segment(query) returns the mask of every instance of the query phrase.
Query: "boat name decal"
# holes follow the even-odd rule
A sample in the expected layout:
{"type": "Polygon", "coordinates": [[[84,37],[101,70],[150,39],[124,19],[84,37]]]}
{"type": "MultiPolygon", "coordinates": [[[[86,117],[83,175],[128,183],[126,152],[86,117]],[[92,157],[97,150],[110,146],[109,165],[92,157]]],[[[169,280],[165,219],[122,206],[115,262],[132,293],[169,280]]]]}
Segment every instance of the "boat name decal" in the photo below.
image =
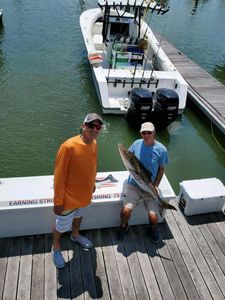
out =
{"type": "MultiPolygon", "coordinates": [[[[46,204],[53,203],[53,198],[45,198],[41,199],[33,199],[19,200],[9,201],[8,205],[11,206],[24,206],[46,204]]],[[[92,200],[107,199],[117,199],[121,198],[121,193],[106,193],[102,194],[94,194],[92,198],[92,200]]]]}
{"type": "Polygon", "coordinates": [[[32,205],[43,204],[52,203],[53,201],[53,199],[51,198],[44,198],[42,199],[33,199],[21,200],[9,201],[9,206],[13,206],[28,205],[32,205]]]}
{"type": "Polygon", "coordinates": [[[97,194],[93,195],[93,199],[92,197],[93,200],[104,199],[120,198],[121,198],[121,193],[107,193],[103,194],[97,194]]]}

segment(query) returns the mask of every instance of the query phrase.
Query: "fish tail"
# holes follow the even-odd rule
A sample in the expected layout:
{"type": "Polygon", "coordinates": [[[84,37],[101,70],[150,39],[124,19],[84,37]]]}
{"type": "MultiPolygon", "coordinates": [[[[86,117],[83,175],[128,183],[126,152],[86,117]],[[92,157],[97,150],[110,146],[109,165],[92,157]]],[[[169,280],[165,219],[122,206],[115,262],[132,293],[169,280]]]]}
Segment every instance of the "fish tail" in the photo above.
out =
{"type": "Polygon", "coordinates": [[[175,207],[167,202],[165,201],[163,201],[162,204],[164,209],[178,210],[175,208],[177,207],[175,207]]]}

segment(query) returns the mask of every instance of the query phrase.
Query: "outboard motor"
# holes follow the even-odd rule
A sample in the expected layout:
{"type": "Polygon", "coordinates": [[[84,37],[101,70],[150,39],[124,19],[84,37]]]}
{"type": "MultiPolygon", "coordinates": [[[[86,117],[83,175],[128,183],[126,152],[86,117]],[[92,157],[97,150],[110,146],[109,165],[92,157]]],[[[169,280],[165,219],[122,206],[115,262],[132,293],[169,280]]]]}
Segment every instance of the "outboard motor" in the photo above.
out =
{"type": "Polygon", "coordinates": [[[150,120],[151,112],[152,112],[153,100],[153,93],[146,89],[140,88],[135,88],[131,90],[130,97],[130,105],[127,111],[126,116],[128,122],[134,127],[140,127],[141,124],[150,120]]]}
{"type": "Polygon", "coordinates": [[[179,105],[179,97],[177,93],[173,90],[165,88],[161,88],[156,91],[156,101],[154,105],[154,110],[152,116],[152,120],[156,127],[160,128],[164,128],[166,127],[177,118],[179,105]]]}

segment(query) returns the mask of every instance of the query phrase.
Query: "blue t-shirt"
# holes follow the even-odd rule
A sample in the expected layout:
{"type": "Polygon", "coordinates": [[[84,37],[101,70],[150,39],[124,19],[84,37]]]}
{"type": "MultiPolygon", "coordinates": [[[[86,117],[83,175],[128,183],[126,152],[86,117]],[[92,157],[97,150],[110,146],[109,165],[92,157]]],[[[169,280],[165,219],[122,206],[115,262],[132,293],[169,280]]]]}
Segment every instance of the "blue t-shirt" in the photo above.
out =
{"type": "MultiPolygon", "coordinates": [[[[129,151],[133,153],[140,161],[144,166],[146,169],[150,171],[152,175],[151,179],[153,183],[157,175],[158,170],[160,166],[163,166],[169,163],[169,160],[167,150],[165,146],[159,142],[155,140],[154,144],[149,146],[145,145],[143,139],[138,139],[130,146],[129,151]]],[[[130,176],[129,175],[128,182],[132,184],[137,185],[134,179],[130,176]]]]}

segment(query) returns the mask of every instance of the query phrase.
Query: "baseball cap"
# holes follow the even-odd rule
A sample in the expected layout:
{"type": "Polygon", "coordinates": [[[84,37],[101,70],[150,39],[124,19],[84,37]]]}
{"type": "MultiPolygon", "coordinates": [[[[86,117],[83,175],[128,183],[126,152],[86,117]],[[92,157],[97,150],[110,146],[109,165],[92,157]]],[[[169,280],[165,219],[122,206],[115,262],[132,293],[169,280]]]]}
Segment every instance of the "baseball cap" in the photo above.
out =
{"type": "Polygon", "coordinates": [[[151,132],[155,131],[155,128],[153,123],[149,122],[146,122],[142,124],[141,127],[140,132],[147,131],[151,131],[151,132]]]}
{"type": "Polygon", "coordinates": [[[103,120],[102,119],[98,114],[94,113],[89,113],[91,114],[87,114],[85,118],[83,123],[89,123],[95,120],[99,120],[101,123],[102,124],[103,124],[103,120]]]}

